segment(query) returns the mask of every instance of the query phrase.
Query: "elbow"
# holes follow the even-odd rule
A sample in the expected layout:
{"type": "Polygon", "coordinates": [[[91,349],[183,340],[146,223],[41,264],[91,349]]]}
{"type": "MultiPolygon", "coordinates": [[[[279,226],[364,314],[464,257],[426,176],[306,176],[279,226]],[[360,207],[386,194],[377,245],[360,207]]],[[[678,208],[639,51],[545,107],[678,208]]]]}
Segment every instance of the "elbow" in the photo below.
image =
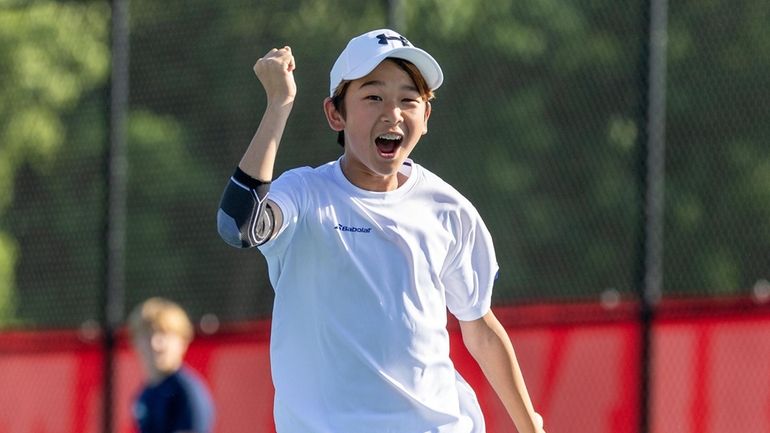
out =
{"type": "Polygon", "coordinates": [[[467,350],[472,356],[476,360],[487,351],[491,344],[490,337],[486,332],[479,332],[479,329],[473,329],[471,330],[463,330],[466,332],[462,332],[462,341],[467,350]]]}
{"type": "Polygon", "coordinates": [[[477,360],[482,357],[488,354],[499,350],[510,344],[506,331],[493,315],[489,314],[472,322],[461,322],[462,340],[469,353],[477,360]]]}
{"type": "Polygon", "coordinates": [[[217,227],[219,235],[228,245],[237,248],[247,248],[251,246],[248,242],[248,237],[246,234],[242,233],[235,219],[233,218],[220,208],[217,214],[217,227]]]}
{"type": "Polygon", "coordinates": [[[469,354],[477,361],[483,358],[483,355],[488,354],[489,350],[492,346],[491,342],[485,339],[474,338],[474,337],[463,336],[463,342],[469,354]]]}

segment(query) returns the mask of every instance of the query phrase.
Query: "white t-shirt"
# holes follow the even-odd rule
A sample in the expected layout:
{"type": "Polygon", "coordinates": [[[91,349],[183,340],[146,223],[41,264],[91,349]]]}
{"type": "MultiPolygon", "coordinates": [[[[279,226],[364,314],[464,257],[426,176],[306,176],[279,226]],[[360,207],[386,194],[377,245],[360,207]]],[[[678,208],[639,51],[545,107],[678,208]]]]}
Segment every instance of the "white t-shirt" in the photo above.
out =
{"type": "Polygon", "coordinates": [[[490,310],[492,286],[498,269],[490,234],[472,204],[448,184],[424,168],[407,159],[402,169],[409,179],[394,192],[373,192],[359,189],[346,179],[337,160],[314,169],[306,167],[284,172],[271,186],[270,198],[280,206],[284,221],[277,236],[259,248],[267,260],[270,279],[276,294],[272,321],[271,344],[271,365],[275,391],[275,418],[277,433],[484,433],[483,417],[474,392],[457,373],[449,357],[449,339],[447,329],[447,309],[459,319],[468,321],[480,318],[490,310]]]}

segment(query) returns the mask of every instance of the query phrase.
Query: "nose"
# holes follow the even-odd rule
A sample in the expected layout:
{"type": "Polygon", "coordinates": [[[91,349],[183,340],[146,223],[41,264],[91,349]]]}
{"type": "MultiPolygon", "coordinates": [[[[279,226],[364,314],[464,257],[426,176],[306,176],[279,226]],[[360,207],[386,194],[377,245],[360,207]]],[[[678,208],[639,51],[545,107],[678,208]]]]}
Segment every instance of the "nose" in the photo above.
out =
{"type": "Polygon", "coordinates": [[[395,103],[386,103],[383,109],[382,120],[386,123],[398,124],[403,120],[402,113],[400,107],[395,103]]]}
{"type": "Polygon", "coordinates": [[[151,337],[151,346],[154,350],[158,351],[162,349],[165,345],[165,341],[166,339],[164,334],[163,333],[155,332],[151,337]]]}

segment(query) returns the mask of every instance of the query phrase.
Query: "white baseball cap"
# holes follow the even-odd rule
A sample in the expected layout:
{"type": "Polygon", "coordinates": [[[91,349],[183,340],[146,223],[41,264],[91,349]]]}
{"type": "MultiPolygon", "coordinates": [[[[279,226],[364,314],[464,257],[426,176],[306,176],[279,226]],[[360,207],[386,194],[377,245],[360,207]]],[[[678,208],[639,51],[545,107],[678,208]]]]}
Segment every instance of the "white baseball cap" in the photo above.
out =
{"type": "Polygon", "coordinates": [[[330,73],[330,97],[334,96],[334,92],[341,82],[345,80],[354,80],[365,76],[373,70],[385,59],[390,57],[404,59],[414,64],[422,74],[431,90],[437,89],[443,83],[443,74],[439,65],[433,57],[425,51],[412,45],[405,37],[390,29],[377,29],[351,39],[334,64],[330,73]]]}

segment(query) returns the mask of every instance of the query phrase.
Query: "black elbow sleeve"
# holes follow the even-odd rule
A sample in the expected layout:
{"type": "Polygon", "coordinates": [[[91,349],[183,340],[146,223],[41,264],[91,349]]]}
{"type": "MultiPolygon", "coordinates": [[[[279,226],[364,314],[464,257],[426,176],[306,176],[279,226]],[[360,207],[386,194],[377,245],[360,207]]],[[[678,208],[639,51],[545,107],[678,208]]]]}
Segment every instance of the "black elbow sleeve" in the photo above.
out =
{"type": "Polygon", "coordinates": [[[239,248],[247,248],[260,245],[271,238],[274,227],[274,217],[271,209],[267,204],[267,197],[271,182],[262,182],[249,176],[238,168],[227,184],[222,196],[217,216],[218,231],[223,240],[230,245],[239,248]]]}

